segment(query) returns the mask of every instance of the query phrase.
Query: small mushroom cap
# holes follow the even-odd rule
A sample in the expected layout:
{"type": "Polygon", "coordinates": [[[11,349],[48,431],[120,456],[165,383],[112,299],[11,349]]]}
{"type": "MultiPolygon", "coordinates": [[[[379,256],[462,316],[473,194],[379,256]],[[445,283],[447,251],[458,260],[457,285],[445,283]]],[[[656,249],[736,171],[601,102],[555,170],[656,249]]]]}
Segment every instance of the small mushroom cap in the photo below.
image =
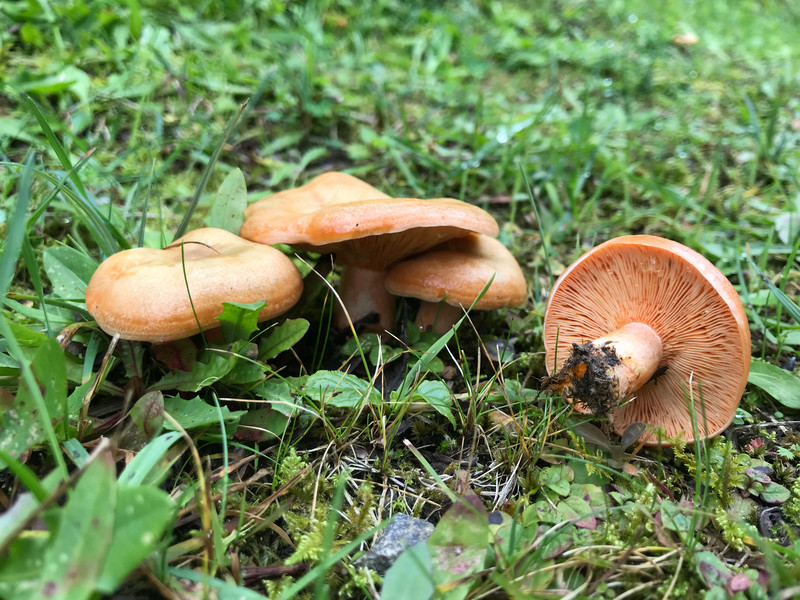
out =
{"type": "Polygon", "coordinates": [[[501,242],[486,235],[473,233],[466,236],[452,239],[422,254],[402,261],[390,268],[385,279],[386,288],[393,295],[416,298],[428,302],[438,302],[443,300],[452,305],[470,307],[491,280],[491,284],[475,305],[475,309],[486,310],[520,305],[526,300],[527,288],[524,276],[515,258],[501,242]]]}
{"type": "Polygon", "coordinates": [[[699,38],[697,34],[693,32],[688,32],[684,33],[673,35],[672,41],[674,45],[681,46],[691,46],[697,44],[699,40],[699,38]]]}
{"type": "Polygon", "coordinates": [[[259,321],[284,313],[296,303],[302,292],[302,277],[290,259],[277,249],[250,242],[224,230],[212,228],[191,231],[165,249],[135,248],[112,255],[100,265],[92,277],[86,291],[86,306],[103,330],[129,340],[160,342],[181,339],[220,325],[216,318],[223,310],[222,302],[229,301],[247,303],[267,300],[267,305],[259,314],[259,321]]]}
{"type": "MultiPolygon", "coordinates": [[[[543,334],[548,372],[555,372],[568,357],[573,344],[601,338],[629,323],[645,323],[659,335],[664,346],[659,368],[665,371],[642,386],[635,394],[635,399],[613,414],[615,428],[619,433],[638,420],[664,429],[668,437],[681,433],[687,441],[693,440],[692,417],[687,406],[687,393],[691,385],[700,437],[714,437],[731,424],[747,381],[751,354],[749,326],[740,298],[731,284],[715,266],[700,254],[674,241],[648,235],[633,235],[609,240],[584,254],[560,276],[551,293],[547,304],[543,334]],[[705,408],[705,425],[701,405],[701,398],[705,408]]],[[[659,443],[651,436],[649,444],[659,443]]]]}
{"type": "Polygon", "coordinates": [[[340,173],[327,173],[298,188],[281,192],[259,200],[247,208],[241,234],[244,238],[264,244],[285,243],[304,249],[336,254],[342,263],[379,270],[398,260],[432,247],[443,241],[473,231],[497,236],[498,226],[493,217],[480,208],[458,200],[446,198],[426,200],[407,198],[391,198],[354,177],[340,173]]]}

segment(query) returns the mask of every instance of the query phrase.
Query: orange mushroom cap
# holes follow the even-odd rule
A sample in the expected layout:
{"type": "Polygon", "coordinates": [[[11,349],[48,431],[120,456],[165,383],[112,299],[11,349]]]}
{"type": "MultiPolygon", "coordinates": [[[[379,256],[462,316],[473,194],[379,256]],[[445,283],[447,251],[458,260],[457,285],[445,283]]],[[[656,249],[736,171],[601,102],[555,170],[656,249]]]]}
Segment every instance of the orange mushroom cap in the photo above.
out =
{"type": "MultiPolygon", "coordinates": [[[[388,270],[385,280],[386,289],[393,295],[417,298],[427,303],[438,303],[443,301],[452,306],[487,310],[521,305],[528,295],[525,278],[515,258],[501,242],[484,234],[471,233],[463,237],[451,239],[423,253],[397,263],[388,270]]],[[[436,331],[442,332],[451,326],[451,322],[437,323],[436,331]]],[[[417,324],[424,329],[429,325],[426,315],[422,320],[418,317],[417,324]]],[[[460,310],[453,315],[458,318],[460,310]]],[[[420,311],[426,313],[424,305],[420,311]]]]}
{"type": "MultiPolygon", "coordinates": [[[[391,329],[393,307],[391,299],[383,286],[384,271],[389,265],[406,257],[426,250],[446,240],[473,232],[497,235],[499,228],[493,217],[480,208],[458,200],[446,198],[430,199],[392,198],[352,176],[336,172],[320,175],[306,185],[263,198],[247,208],[240,234],[245,238],[264,244],[286,243],[305,250],[336,254],[338,262],[345,266],[340,287],[342,300],[352,320],[357,321],[373,312],[378,314],[379,321],[375,330],[391,329]]],[[[347,321],[341,314],[337,318],[338,327],[346,327],[347,321]]]]}
{"type": "Polygon", "coordinates": [[[296,303],[302,292],[302,277],[290,259],[277,249],[250,242],[222,229],[206,228],[189,232],[165,249],[135,248],[112,255],[101,264],[92,276],[86,291],[86,306],[103,330],[129,340],[161,342],[184,338],[220,325],[216,318],[223,310],[222,302],[229,301],[247,303],[267,300],[267,305],[259,314],[259,321],[283,314],[296,303]]]}
{"type": "Polygon", "coordinates": [[[480,208],[458,200],[447,198],[430,199],[392,198],[354,177],[336,172],[320,175],[306,185],[274,194],[256,202],[247,208],[241,234],[244,238],[264,244],[286,243],[306,250],[335,253],[342,263],[382,270],[394,262],[432,247],[443,241],[474,231],[496,236],[499,230],[495,219],[480,208]]]}
{"type": "MultiPolygon", "coordinates": [[[[603,340],[608,334],[643,324],[651,329],[662,343],[657,373],[635,391],[634,399],[613,413],[614,426],[620,434],[632,423],[641,421],[655,428],[662,428],[670,439],[680,433],[688,442],[693,440],[692,418],[687,402],[691,385],[700,437],[716,436],[732,422],[747,381],[751,354],[749,326],[740,298],[731,284],[715,266],[700,254],[674,241],[648,235],[634,235],[612,239],[585,253],[558,278],[547,304],[543,334],[548,372],[556,372],[570,356],[573,345],[592,340],[603,340]],[[700,400],[705,408],[705,424],[700,400]]],[[[651,434],[646,443],[657,446],[658,442],[651,434]]]]}

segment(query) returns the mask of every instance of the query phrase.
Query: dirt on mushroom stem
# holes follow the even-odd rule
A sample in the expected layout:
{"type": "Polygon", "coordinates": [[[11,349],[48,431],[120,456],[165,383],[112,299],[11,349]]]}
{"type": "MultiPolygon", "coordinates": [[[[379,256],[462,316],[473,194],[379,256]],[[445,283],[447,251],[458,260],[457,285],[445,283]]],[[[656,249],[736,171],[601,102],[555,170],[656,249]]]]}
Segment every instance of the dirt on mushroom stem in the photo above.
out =
{"type": "Polygon", "coordinates": [[[620,402],[620,385],[614,369],[622,363],[613,346],[609,344],[598,346],[592,342],[582,344],[574,343],[570,356],[559,371],[545,378],[542,383],[542,390],[551,390],[566,398],[581,412],[589,412],[597,416],[603,416],[617,409],[620,402]]]}
{"type": "Polygon", "coordinates": [[[622,402],[631,397],[660,370],[663,354],[662,340],[653,329],[642,323],[632,322],[607,335],[586,343],[574,343],[570,355],[560,370],[547,380],[548,388],[558,391],[582,412],[590,412],[596,415],[604,415],[615,410],[622,402]]]}

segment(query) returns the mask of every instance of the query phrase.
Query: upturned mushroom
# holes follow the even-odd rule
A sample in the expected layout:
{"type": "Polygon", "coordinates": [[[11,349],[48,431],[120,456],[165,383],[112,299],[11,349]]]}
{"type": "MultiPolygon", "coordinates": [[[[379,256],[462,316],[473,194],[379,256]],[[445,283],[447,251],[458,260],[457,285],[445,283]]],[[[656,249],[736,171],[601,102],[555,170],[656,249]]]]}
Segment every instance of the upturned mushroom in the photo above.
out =
{"type": "MultiPolygon", "coordinates": [[[[610,413],[615,429],[621,433],[631,424],[640,421],[663,431],[667,439],[682,436],[688,443],[694,439],[693,418],[701,439],[717,435],[731,423],[747,381],[751,353],[748,322],[738,294],[722,273],[702,255],[676,242],[654,236],[634,235],[610,240],[585,253],[558,278],[547,304],[543,331],[548,372],[552,373],[544,384],[567,398],[578,410],[600,414],[610,413]],[[689,408],[693,398],[695,411],[689,408]]],[[[651,431],[644,440],[651,445],[666,444],[651,431]]]]}
{"type": "Polygon", "coordinates": [[[515,258],[501,242],[484,234],[471,233],[463,237],[451,239],[421,254],[404,260],[391,267],[386,274],[385,283],[387,289],[392,295],[422,299],[415,322],[420,331],[431,329],[437,333],[445,333],[463,314],[464,309],[490,310],[506,307],[518,306],[525,301],[527,293],[525,277],[515,258]]]}
{"type": "Polygon", "coordinates": [[[283,314],[296,303],[302,292],[302,277],[289,258],[277,249],[247,241],[223,229],[205,228],[191,231],[164,249],[136,248],[117,253],[104,261],[93,274],[86,291],[86,308],[105,332],[129,340],[159,342],[181,339],[220,325],[216,318],[223,310],[223,301],[248,303],[266,300],[267,304],[258,315],[259,321],[283,314]]]}
{"type": "Polygon", "coordinates": [[[247,239],[264,244],[286,243],[304,250],[334,254],[343,268],[338,292],[347,312],[337,312],[335,325],[342,330],[348,323],[348,315],[354,323],[370,315],[377,315],[377,322],[371,325],[374,331],[392,330],[393,324],[394,300],[384,288],[385,269],[392,264],[406,257],[426,250],[446,240],[473,232],[497,235],[498,227],[493,217],[480,208],[458,200],[446,198],[426,200],[407,198],[391,198],[354,177],[340,173],[328,173],[319,176],[306,185],[266,197],[248,207],[240,234],[247,239]]]}

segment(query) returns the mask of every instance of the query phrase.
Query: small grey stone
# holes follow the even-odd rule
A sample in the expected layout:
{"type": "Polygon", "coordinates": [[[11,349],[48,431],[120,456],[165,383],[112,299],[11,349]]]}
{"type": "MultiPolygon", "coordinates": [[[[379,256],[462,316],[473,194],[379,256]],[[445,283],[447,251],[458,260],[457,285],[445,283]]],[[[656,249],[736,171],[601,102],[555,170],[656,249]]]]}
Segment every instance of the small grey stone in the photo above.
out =
{"type": "Polygon", "coordinates": [[[427,541],[434,529],[434,525],[427,521],[398,513],[385,529],[369,551],[354,562],[355,567],[366,567],[383,575],[406,548],[418,543],[427,541]]]}

